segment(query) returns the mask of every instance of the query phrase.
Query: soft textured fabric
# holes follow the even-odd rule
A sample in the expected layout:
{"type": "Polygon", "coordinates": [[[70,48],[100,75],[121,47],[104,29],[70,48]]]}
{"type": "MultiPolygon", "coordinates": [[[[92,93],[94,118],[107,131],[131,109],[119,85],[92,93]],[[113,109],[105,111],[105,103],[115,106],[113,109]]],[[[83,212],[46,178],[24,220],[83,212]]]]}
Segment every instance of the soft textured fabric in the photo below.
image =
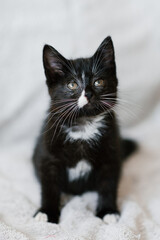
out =
{"type": "Polygon", "coordinates": [[[43,239],[88,240],[111,240],[156,240],[160,239],[160,193],[159,189],[160,179],[160,152],[159,148],[160,136],[159,106],[160,94],[160,70],[159,65],[160,59],[159,48],[160,36],[159,23],[160,19],[159,14],[160,1],[140,0],[113,0],[81,0],[77,1],[71,0],[49,0],[43,1],[31,0],[0,1],[0,240],[22,240],[26,239],[35,240],[43,239]],[[89,193],[72,198],[64,196],[63,200],[68,202],[62,210],[60,225],[45,222],[46,218],[42,215],[38,220],[32,217],[40,203],[40,188],[34,174],[31,159],[34,143],[47,108],[48,98],[41,58],[43,45],[47,43],[52,45],[67,57],[76,57],[92,55],[100,43],[107,35],[111,35],[115,46],[117,63],[117,69],[120,86],[119,96],[123,101],[118,114],[122,128],[123,135],[136,138],[140,145],[139,151],[127,160],[124,166],[118,197],[118,203],[121,214],[119,223],[107,225],[93,215],[96,204],[96,193],[89,193]]]}

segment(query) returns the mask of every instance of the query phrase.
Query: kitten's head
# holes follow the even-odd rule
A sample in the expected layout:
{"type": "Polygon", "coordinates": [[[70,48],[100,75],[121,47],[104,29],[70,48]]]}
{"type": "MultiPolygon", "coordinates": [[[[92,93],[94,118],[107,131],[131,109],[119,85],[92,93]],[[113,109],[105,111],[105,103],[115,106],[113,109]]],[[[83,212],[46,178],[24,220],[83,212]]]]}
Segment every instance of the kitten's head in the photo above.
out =
{"type": "Polygon", "coordinates": [[[116,100],[117,87],[116,66],[115,64],[114,49],[112,41],[110,37],[107,37],[101,44],[95,53],[91,58],[81,58],[74,60],[69,60],[65,58],[56,50],[52,47],[48,45],[44,45],[43,56],[43,61],[49,92],[51,99],[51,103],[52,109],[60,113],[65,115],[69,117],[68,114],[73,115],[73,112],[81,116],[93,116],[101,113],[106,112],[112,108],[116,100]]]}

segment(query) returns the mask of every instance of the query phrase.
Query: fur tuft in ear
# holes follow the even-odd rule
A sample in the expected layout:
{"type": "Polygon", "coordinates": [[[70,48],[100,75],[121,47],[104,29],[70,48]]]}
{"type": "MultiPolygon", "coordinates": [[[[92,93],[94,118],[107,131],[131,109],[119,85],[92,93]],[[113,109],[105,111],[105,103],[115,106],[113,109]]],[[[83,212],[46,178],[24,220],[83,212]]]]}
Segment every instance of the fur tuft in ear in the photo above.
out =
{"type": "Polygon", "coordinates": [[[66,63],[67,61],[58,51],[51,46],[49,45],[45,45],[43,49],[43,63],[45,71],[45,73],[47,80],[47,84],[50,86],[56,79],[64,76],[66,68],[67,63],[66,63]]]}
{"type": "Polygon", "coordinates": [[[106,37],[100,45],[97,50],[93,56],[93,61],[95,65],[96,63],[96,68],[93,69],[96,70],[97,70],[97,67],[101,64],[105,65],[106,67],[110,68],[114,67],[115,69],[115,63],[114,48],[112,40],[110,36],[109,36],[107,37],[106,37]]]}

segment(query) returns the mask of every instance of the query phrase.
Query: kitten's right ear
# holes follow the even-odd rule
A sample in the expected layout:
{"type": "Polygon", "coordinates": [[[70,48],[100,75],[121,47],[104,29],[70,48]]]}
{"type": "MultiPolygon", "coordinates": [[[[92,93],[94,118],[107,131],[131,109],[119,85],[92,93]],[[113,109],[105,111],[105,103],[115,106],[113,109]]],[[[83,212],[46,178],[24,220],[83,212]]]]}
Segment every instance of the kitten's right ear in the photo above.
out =
{"type": "Polygon", "coordinates": [[[45,73],[47,80],[47,84],[50,86],[56,79],[64,76],[67,64],[67,60],[55,49],[51,46],[49,45],[45,45],[43,49],[43,63],[45,71],[45,73]]]}

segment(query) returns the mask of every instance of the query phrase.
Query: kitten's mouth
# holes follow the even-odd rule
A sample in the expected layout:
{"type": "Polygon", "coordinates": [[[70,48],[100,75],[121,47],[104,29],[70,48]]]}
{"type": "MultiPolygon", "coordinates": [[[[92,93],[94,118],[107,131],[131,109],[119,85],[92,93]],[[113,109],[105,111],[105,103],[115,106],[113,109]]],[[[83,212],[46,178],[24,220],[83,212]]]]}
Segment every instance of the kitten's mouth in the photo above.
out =
{"type": "Polygon", "coordinates": [[[83,90],[80,97],[79,96],[78,102],[78,106],[79,108],[83,108],[85,105],[89,103],[89,102],[86,96],[85,95],[85,91],[83,90]]]}
{"type": "Polygon", "coordinates": [[[95,108],[96,105],[94,101],[90,100],[87,99],[86,103],[83,107],[83,109],[91,109],[95,108]]]}

